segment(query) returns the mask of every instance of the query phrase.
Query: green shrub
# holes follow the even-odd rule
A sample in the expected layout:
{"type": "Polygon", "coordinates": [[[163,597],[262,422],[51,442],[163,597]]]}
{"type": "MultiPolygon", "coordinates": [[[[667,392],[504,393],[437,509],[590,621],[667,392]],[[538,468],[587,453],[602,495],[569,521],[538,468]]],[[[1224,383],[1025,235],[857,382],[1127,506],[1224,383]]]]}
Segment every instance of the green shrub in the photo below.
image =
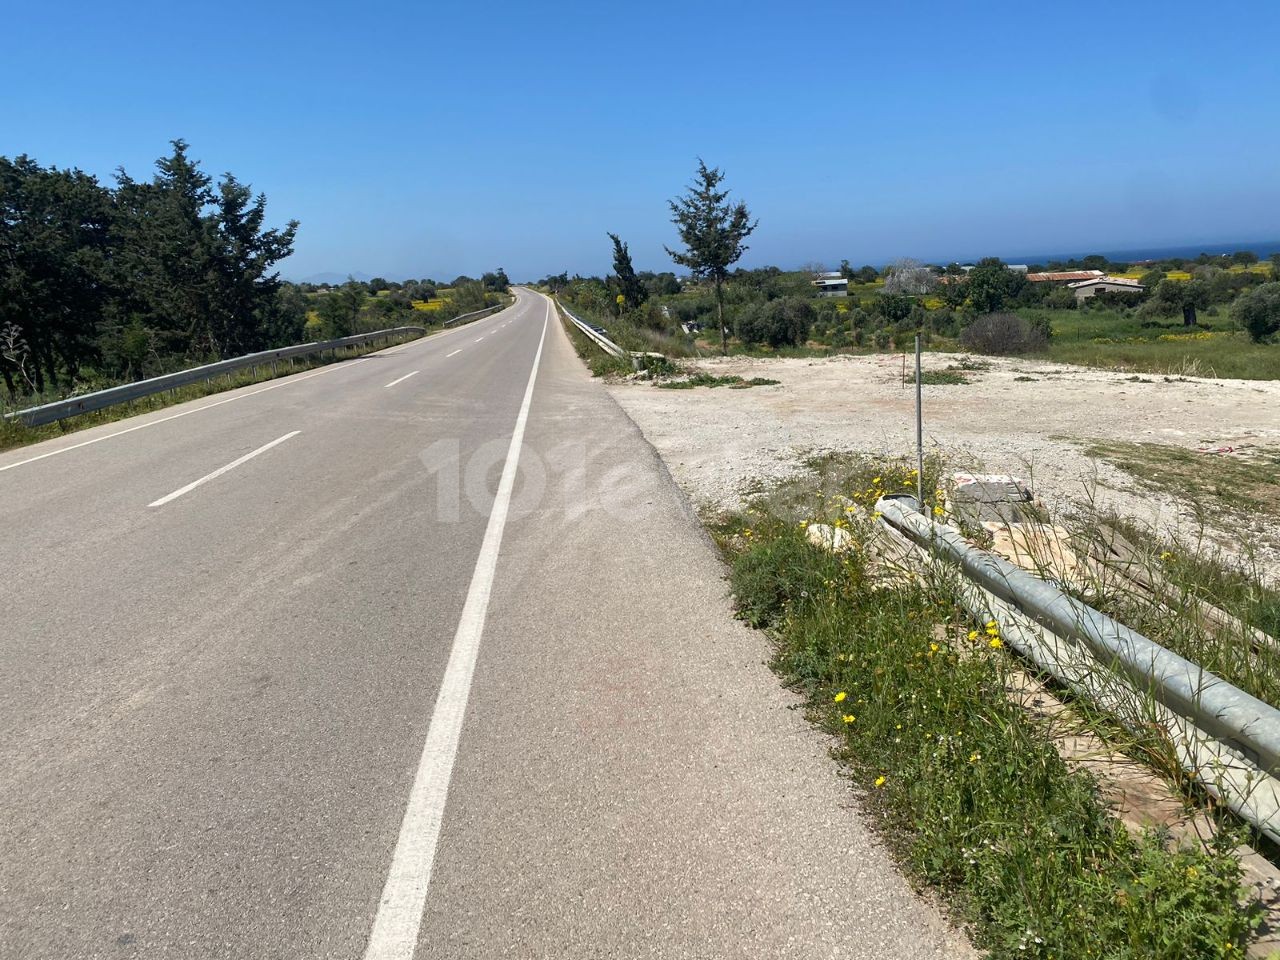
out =
{"type": "Polygon", "coordinates": [[[1233,316],[1254,342],[1259,343],[1270,341],[1280,329],[1280,282],[1264,283],[1240,295],[1233,308],[1233,316]]]}
{"type": "Polygon", "coordinates": [[[1066,286],[1055,286],[1045,298],[1044,303],[1046,307],[1058,309],[1076,309],[1078,304],[1074,292],[1066,286]]]}
{"type": "Polygon", "coordinates": [[[738,335],[744,342],[769,345],[773,347],[802,345],[806,341],[815,316],[814,310],[809,301],[796,297],[785,297],[765,303],[752,304],[742,309],[738,319],[738,335]]]}

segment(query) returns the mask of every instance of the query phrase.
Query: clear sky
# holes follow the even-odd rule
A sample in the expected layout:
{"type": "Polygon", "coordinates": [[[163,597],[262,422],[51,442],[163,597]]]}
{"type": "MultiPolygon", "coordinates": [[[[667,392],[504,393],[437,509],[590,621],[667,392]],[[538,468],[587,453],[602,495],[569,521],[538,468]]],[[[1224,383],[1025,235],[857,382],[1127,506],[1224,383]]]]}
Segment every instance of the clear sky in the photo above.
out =
{"type": "Polygon", "coordinates": [[[108,176],[120,164],[137,178],[180,136],[211,173],[230,170],[268,195],[271,216],[302,221],[295,254],[283,268],[294,279],[325,271],[446,278],[503,266],[516,279],[609,269],[608,229],[629,241],[638,269],[671,269],[661,244],[675,242],[665,202],[689,180],[697,154],[727,170],[729,185],[761,220],[744,265],[941,258],[1277,239],[1280,234],[1280,2],[1263,0],[1216,6],[1192,1],[1074,3],[1063,8],[1008,2],[825,3],[701,2],[362,2],[84,3],[8,4],[3,17],[4,80],[0,87],[0,152],[108,176]]]}

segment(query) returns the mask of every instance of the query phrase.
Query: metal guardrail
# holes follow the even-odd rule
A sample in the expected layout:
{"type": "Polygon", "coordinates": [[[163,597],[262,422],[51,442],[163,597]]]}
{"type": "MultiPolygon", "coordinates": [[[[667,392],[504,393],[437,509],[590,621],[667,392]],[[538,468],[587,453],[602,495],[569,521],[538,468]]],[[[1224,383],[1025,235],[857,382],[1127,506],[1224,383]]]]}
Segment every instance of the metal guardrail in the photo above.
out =
{"type": "Polygon", "coordinates": [[[1275,840],[1280,838],[1280,711],[1006,560],[969,544],[957,530],[934,522],[894,498],[884,498],[874,508],[892,528],[935,555],[955,563],[978,590],[966,592],[966,607],[989,610],[1021,652],[1061,681],[1131,721],[1153,720],[1164,728],[1183,768],[1193,772],[1234,810],[1275,840]]]}
{"type": "Polygon", "coordinates": [[[577,317],[556,298],[556,303],[559,308],[581,331],[585,335],[604,351],[612,356],[619,358],[624,358],[629,356],[628,352],[624,350],[601,333],[577,317]]]}
{"type": "Polygon", "coordinates": [[[423,335],[426,327],[405,326],[324,341],[302,344],[255,353],[76,396],[6,414],[6,419],[18,419],[30,426],[37,426],[207,380],[245,369],[251,369],[280,361],[350,346],[358,346],[409,334],[423,335]]]}
{"type": "Polygon", "coordinates": [[[444,322],[442,326],[447,327],[465,320],[482,316],[486,314],[504,309],[510,304],[499,304],[464,314],[444,322]]]}

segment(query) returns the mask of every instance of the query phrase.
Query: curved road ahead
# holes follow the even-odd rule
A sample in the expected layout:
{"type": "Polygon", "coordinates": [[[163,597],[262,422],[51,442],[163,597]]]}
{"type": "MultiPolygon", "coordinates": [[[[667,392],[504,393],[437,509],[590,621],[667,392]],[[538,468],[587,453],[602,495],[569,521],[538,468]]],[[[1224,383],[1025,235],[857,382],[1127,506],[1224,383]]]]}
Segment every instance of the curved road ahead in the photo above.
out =
{"type": "Polygon", "coordinates": [[[762,639],[733,623],[712,547],[647,442],[579,362],[545,297],[520,289],[516,305],[490,318],[391,350],[0,454],[0,512],[4,565],[0,618],[0,956],[11,958],[862,957],[967,956],[967,950],[911,892],[867,834],[822,749],[766,668],[762,639]]]}

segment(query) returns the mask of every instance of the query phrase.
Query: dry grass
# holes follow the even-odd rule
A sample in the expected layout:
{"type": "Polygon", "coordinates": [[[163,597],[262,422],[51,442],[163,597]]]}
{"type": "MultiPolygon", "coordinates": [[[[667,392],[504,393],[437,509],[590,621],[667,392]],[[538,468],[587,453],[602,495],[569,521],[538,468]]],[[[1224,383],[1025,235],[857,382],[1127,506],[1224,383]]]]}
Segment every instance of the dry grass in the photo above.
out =
{"type": "Polygon", "coordinates": [[[1126,471],[1142,486],[1202,505],[1234,513],[1260,514],[1280,519],[1280,452],[1273,449],[1247,448],[1233,454],[1207,454],[1182,447],[1156,443],[1107,440],[1090,442],[1085,449],[1089,455],[1106,460],[1126,471]]]}

